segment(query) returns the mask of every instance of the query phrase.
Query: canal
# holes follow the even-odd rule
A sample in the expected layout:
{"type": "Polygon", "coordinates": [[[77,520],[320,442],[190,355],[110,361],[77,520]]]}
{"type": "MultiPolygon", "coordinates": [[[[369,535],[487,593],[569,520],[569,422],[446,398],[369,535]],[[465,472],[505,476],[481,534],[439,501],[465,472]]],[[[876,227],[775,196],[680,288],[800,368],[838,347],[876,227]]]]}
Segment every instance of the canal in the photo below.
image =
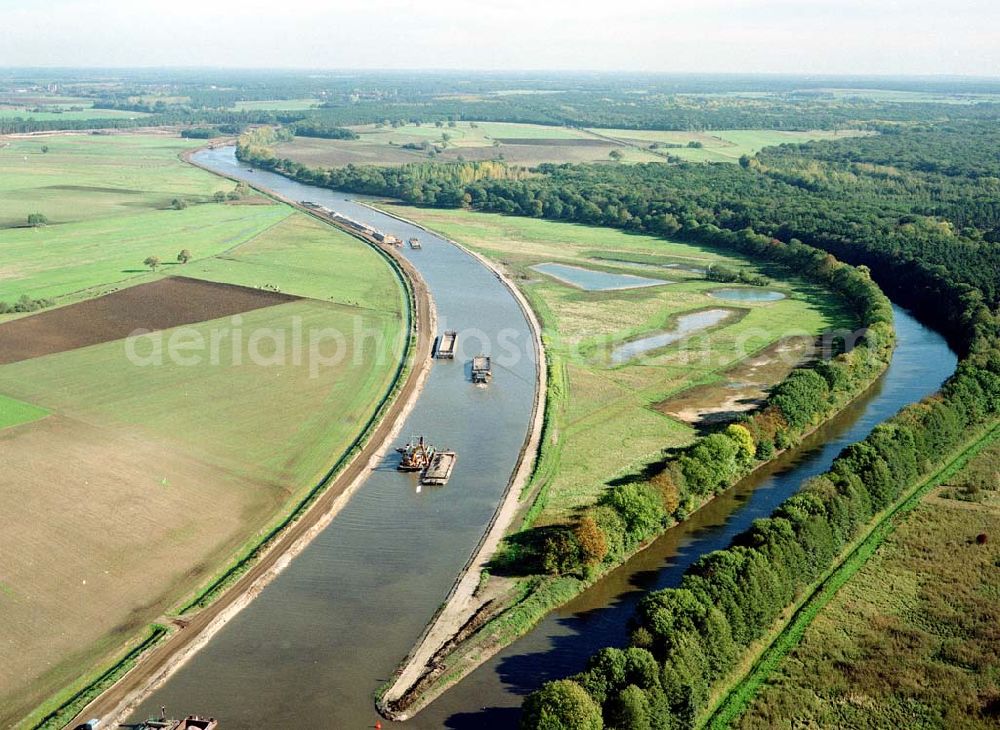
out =
{"type": "Polygon", "coordinates": [[[459,333],[456,359],[436,361],[400,436],[401,443],[412,435],[424,435],[434,446],[455,450],[459,458],[447,486],[417,488],[417,475],[396,472],[397,453],[391,452],[326,529],[254,600],[137,710],[133,720],[157,715],[162,704],[175,714],[198,712],[224,719],[224,728],[276,727],[366,727],[377,720],[372,697],[419,636],[483,534],[514,469],[529,426],[534,398],[536,363],[529,325],[512,293],[484,266],[458,247],[397,220],[346,200],[343,195],[303,185],[267,172],[251,173],[235,160],[233,147],[198,152],[198,163],[297,200],[312,200],[401,238],[420,237],[422,250],[402,250],[425,280],[436,304],[439,331],[454,329],[459,333]],[[493,380],[486,389],[471,383],[468,360],[480,351],[493,355],[493,380]]]}
{"type": "MultiPolygon", "coordinates": [[[[439,330],[481,331],[484,351],[502,341],[516,343],[488,389],[472,387],[463,369],[471,349],[450,364],[437,363],[402,433],[420,433],[460,453],[454,477],[444,489],[416,491],[410,477],[396,473],[389,462],[378,468],[329,527],[252,603],[239,614],[137,711],[136,719],[155,714],[163,703],[176,712],[203,712],[223,719],[225,728],[312,726],[322,728],[371,727],[376,719],[371,696],[413,644],[483,532],[516,461],[530,418],[535,367],[528,326],[512,295],[479,262],[444,240],[348,200],[343,194],[304,185],[270,173],[247,171],[229,147],[198,153],[198,163],[297,200],[313,200],[401,238],[420,237],[424,249],[405,252],[427,282],[439,311],[439,330]]],[[[580,671],[591,653],[602,646],[627,644],[627,622],[644,592],[678,584],[685,568],[704,553],[724,547],[757,517],[766,516],[809,477],[824,472],[841,449],[907,404],[935,391],[958,362],[942,338],[896,307],[897,349],[887,373],[865,394],[807,440],[699,511],[470,675],[405,725],[416,728],[515,727],[522,697],[545,681],[580,671]]]]}

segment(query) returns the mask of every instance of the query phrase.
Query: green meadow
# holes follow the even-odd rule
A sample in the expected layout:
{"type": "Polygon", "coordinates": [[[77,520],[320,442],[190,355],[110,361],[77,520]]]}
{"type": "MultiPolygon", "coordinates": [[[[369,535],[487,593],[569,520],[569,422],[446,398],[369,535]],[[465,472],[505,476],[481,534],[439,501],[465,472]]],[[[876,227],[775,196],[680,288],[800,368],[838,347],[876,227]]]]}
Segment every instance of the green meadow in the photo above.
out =
{"type": "Polygon", "coordinates": [[[0,107],[0,118],[15,118],[45,121],[57,120],[72,121],[94,119],[107,119],[124,118],[129,119],[148,116],[144,113],[124,110],[86,108],[79,110],[70,110],[56,111],[45,106],[40,107],[0,107]]]}
{"type": "Polygon", "coordinates": [[[276,288],[283,292],[320,300],[355,306],[364,310],[402,312],[399,285],[391,277],[371,275],[376,254],[345,233],[320,223],[308,216],[295,214],[280,221],[264,235],[255,238],[223,255],[190,263],[183,267],[184,276],[246,286],[276,288]]]}
{"type": "Polygon", "coordinates": [[[13,399],[0,394],[0,430],[14,426],[38,420],[48,415],[49,411],[34,405],[13,399]]]}
{"type": "Polygon", "coordinates": [[[193,263],[182,266],[175,259],[182,248],[191,251],[196,260],[220,254],[252,239],[289,216],[293,210],[286,206],[237,206],[206,204],[179,210],[153,210],[137,216],[103,218],[65,225],[0,230],[0,243],[6,255],[0,266],[0,301],[12,302],[24,293],[34,298],[51,298],[61,303],[85,296],[94,287],[148,279],[152,273],[142,262],[149,256],[157,256],[164,264],[158,271],[165,273],[186,273],[193,263]]]}
{"type": "Polygon", "coordinates": [[[59,305],[102,292],[102,287],[127,285],[147,280],[154,274],[142,263],[152,255],[162,261],[161,274],[180,269],[175,258],[182,249],[188,249],[196,261],[215,256],[249,241],[293,214],[291,208],[259,199],[261,206],[211,202],[215,191],[231,192],[234,184],[179,161],[178,154],[195,145],[191,141],[161,136],[120,135],[110,136],[64,135],[33,139],[14,139],[0,152],[0,301],[13,302],[21,296],[54,299],[59,305]],[[30,213],[42,213],[49,222],[33,229],[24,225],[30,213]],[[175,211],[170,205],[174,199],[184,200],[188,207],[175,211]]]}
{"type": "Polygon", "coordinates": [[[600,497],[609,481],[661,460],[664,449],[689,444],[697,434],[692,426],[656,410],[656,404],[695,385],[723,382],[726,369],[791,334],[818,334],[827,329],[853,323],[833,294],[780,271],[762,270],[750,262],[704,247],[619,231],[541,220],[470,212],[391,206],[392,212],[414,220],[494,259],[519,285],[542,323],[550,374],[548,428],[534,486],[547,494],[539,523],[559,522],[600,497]],[[609,358],[612,349],[623,342],[671,329],[679,315],[710,309],[729,309],[732,316],[719,325],[620,365],[609,358]],[[676,266],[701,267],[715,263],[772,277],[770,289],[786,295],[781,301],[751,303],[726,301],[709,295],[709,291],[732,286],[708,281],[703,275],[676,266]],[[531,269],[534,264],[554,262],[608,272],[663,280],[663,285],[627,290],[585,291],[531,269]]]}

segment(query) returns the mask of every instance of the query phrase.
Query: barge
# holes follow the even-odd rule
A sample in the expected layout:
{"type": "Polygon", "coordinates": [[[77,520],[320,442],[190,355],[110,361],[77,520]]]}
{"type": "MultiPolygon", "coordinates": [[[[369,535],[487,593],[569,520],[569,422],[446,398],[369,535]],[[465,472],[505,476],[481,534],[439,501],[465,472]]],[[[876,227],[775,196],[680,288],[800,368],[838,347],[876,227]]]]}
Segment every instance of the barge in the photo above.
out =
{"type": "Polygon", "coordinates": [[[214,717],[203,717],[199,715],[189,715],[182,720],[166,719],[166,707],[162,707],[159,718],[151,718],[133,727],[139,730],[217,730],[219,723],[214,717]]]}
{"type": "Polygon", "coordinates": [[[486,384],[492,379],[491,357],[481,354],[474,357],[472,361],[472,379],[474,383],[481,384],[486,384]]]}
{"type": "Polygon", "coordinates": [[[431,485],[438,486],[446,484],[452,473],[458,455],[453,451],[438,451],[433,456],[421,477],[420,483],[423,485],[431,485]]]}
{"type": "Polygon", "coordinates": [[[438,337],[435,350],[437,359],[454,359],[457,340],[457,332],[453,330],[448,330],[438,337]]]}
{"type": "Polygon", "coordinates": [[[408,242],[411,249],[421,249],[422,245],[418,238],[409,238],[408,242]]]}

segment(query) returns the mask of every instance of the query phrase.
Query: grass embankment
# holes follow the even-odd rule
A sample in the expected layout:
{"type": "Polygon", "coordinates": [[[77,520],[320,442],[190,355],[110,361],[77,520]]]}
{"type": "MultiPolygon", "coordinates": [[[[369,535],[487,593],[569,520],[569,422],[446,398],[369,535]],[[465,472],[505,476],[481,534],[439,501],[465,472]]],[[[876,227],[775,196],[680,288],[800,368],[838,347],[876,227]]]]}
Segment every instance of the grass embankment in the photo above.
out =
{"type": "MultiPolygon", "coordinates": [[[[356,239],[271,202],[260,206],[205,205],[233,224],[216,229],[235,241],[216,241],[224,257],[199,259],[182,267],[186,276],[272,288],[309,298],[184,327],[184,342],[220,340],[216,350],[204,349],[196,365],[175,361],[165,348],[162,365],[132,365],[120,340],[0,366],[0,392],[52,412],[47,418],[3,429],[4,467],[0,472],[0,509],[10,522],[0,541],[5,560],[0,595],[0,642],[9,649],[0,677],[0,725],[15,725],[30,712],[33,724],[79,692],[95,693],[107,666],[115,665],[124,645],[137,644],[154,621],[173,608],[203,601],[231,576],[234,558],[240,565],[321,489],[320,482],[357,447],[365,426],[377,417],[398,382],[409,337],[408,295],[393,267],[377,252],[356,239]],[[318,347],[328,364],[311,371],[310,330],[343,333],[336,364],[330,338],[318,347]],[[250,347],[255,333],[261,362],[255,363],[250,347]],[[274,217],[261,226],[262,210],[274,217]]],[[[119,163],[136,188],[146,186],[136,213],[118,191],[99,193],[95,174],[82,162],[63,177],[63,184],[88,188],[78,204],[81,226],[99,223],[136,231],[155,216],[189,212],[150,210],[149,205],[182,191],[231,189],[232,184],[178,162],[176,152],[187,144],[174,140],[115,137],[123,142],[119,163]],[[132,159],[148,154],[150,180],[132,159]]],[[[115,160],[110,140],[94,138],[102,154],[87,145],[91,138],[59,139],[114,174],[115,160]]],[[[37,278],[61,280],[63,269],[56,266],[37,278]]],[[[18,175],[1,177],[7,189],[17,189],[18,175]]],[[[113,252],[117,242],[112,234],[103,247],[113,252]]],[[[44,235],[63,226],[30,232],[44,235]]],[[[72,236],[57,239],[70,247],[72,236]]]]}
{"type": "Polygon", "coordinates": [[[980,711],[969,692],[984,699],[997,688],[996,637],[980,628],[1000,618],[995,599],[1000,587],[995,575],[996,548],[976,545],[974,538],[987,527],[1000,530],[1000,505],[993,495],[988,506],[973,511],[961,502],[927,501],[928,494],[986,459],[993,471],[990,476],[995,490],[1000,426],[993,426],[944,462],[940,469],[916,486],[880,519],[800,601],[789,621],[772,633],[749,670],[724,695],[704,724],[721,730],[736,723],[748,728],[807,725],[869,727],[893,718],[908,725],[917,717],[921,727],[946,727],[959,718],[972,727],[969,711],[980,711]],[[985,674],[982,681],[972,680],[971,669],[985,674]],[[964,709],[955,705],[962,696],[964,709]]]}
{"type": "MultiPolygon", "coordinates": [[[[523,494],[526,498],[545,491],[533,514],[538,525],[565,521],[579,508],[596,502],[612,479],[634,473],[663,458],[663,449],[687,445],[696,437],[695,427],[666,415],[654,406],[693,386],[707,383],[730,384],[725,372],[735,364],[794,333],[814,335],[833,327],[854,325],[836,297],[807,282],[792,278],[775,279],[767,289],[783,292],[787,298],[774,302],[729,302],[707,294],[726,285],[707,281],[701,273],[663,266],[680,265],[697,268],[715,264],[757,273],[761,268],[708,248],[616,231],[554,222],[451,210],[433,210],[392,206],[391,211],[434,229],[498,262],[520,286],[541,321],[550,377],[545,438],[532,486],[523,494]],[[729,309],[733,315],[716,327],[626,363],[614,364],[609,355],[620,343],[671,329],[678,316],[707,309],[729,309]],[[581,290],[529,268],[535,264],[554,261],[611,273],[627,273],[663,281],[664,286],[601,292],[581,290]]],[[[778,381],[794,366],[794,361],[772,376],[778,381]]],[[[721,387],[718,396],[726,397],[726,387],[721,387]]]]}

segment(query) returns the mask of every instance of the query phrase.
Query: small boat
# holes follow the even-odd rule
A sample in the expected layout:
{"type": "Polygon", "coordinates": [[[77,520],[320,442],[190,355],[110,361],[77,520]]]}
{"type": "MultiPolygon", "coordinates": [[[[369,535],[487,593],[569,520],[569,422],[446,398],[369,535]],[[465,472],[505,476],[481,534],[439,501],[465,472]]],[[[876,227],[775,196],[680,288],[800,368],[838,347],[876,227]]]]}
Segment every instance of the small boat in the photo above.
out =
{"type": "Polygon", "coordinates": [[[422,245],[418,238],[409,238],[408,242],[411,249],[421,249],[422,245]]]}
{"type": "Polygon", "coordinates": [[[491,357],[486,355],[481,354],[474,357],[472,361],[472,379],[474,383],[481,384],[486,384],[491,380],[492,376],[491,357]]]}

